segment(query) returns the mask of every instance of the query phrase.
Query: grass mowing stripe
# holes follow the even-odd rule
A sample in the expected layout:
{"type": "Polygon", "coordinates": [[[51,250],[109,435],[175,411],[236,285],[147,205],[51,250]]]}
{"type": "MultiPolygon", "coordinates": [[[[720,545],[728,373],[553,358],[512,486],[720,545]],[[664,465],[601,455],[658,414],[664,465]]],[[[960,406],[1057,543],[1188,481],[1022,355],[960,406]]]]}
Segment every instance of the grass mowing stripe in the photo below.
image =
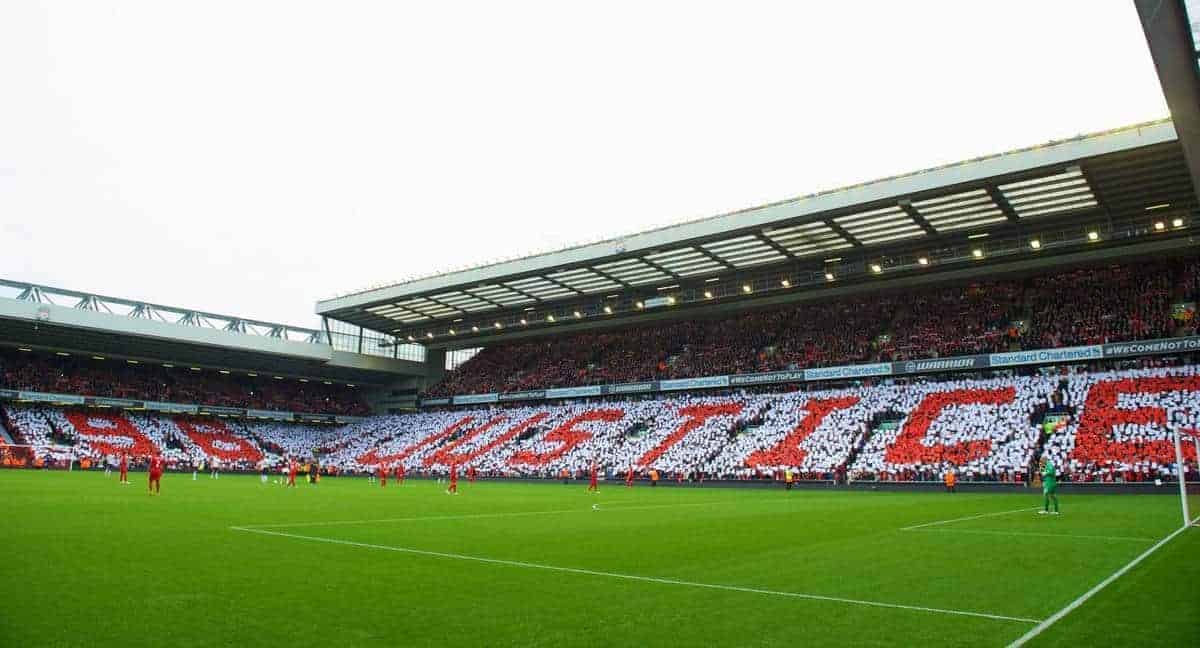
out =
{"type": "MultiPolygon", "coordinates": [[[[1074,610],[1132,569],[1160,548],[1189,528],[1189,524],[1177,529],[1108,577],[1060,610],[1043,621],[1009,645],[1009,648],[1016,648],[1024,645],[1033,639],[1074,610]]],[[[1200,517],[1192,521],[1192,525],[1196,522],[1200,517]]]]}
{"type": "MultiPolygon", "coordinates": [[[[593,509],[560,509],[554,510],[460,515],[373,519],[333,521],[243,525],[230,528],[239,530],[256,529],[349,525],[375,523],[386,523],[497,518],[590,512],[593,509]]],[[[598,510],[607,511],[631,511],[706,506],[711,506],[716,502],[624,507],[605,507],[598,510]]]]}
{"type": "Polygon", "coordinates": [[[922,528],[947,524],[958,522],[1005,515],[1038,510],[1037,507],[998,512],[988,513],[946,520],[942,520],[900,528],[903,531],[909,531],[922,528]]]}
{"type": "Polygon", "coordinates": [[[926,607],[846,598],[727,585],[694,582],[675,579],[644,576],[506,560],[485,557],[374,544],[314,536],[309,536],[244,527],[229,527],[235,531],[395,552],[508,566],[653,583],[804,599],[894,609],[1036,624],[1041,620],[980,612],[926,607]]]}
{"type": "Polygon", "coordinates": [[[1123,541],[1156,542],[1156,538],[1121,536],[1066,534],[986,530],[972,529],[938,528],[927,528],[925,529],[916,529],[931,532],[941,532],[1009,536],[1021,537],[1022,536],[1046,538],[1089,539],[1123,541]]]}

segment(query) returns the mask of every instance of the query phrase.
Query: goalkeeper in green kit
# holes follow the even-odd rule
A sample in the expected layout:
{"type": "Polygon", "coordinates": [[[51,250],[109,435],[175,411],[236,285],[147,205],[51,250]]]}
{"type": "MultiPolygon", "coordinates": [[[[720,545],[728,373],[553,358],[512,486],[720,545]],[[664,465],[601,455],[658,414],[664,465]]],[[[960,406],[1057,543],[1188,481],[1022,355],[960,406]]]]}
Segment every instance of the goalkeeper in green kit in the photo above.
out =
{"type": "Polygon", "coordinates": [[[1045,459],[1041,460],[1041,472],[1044,500],[1044,508],[1038,514],[1050,514],[1050,502],[1053,501],[1054,509],[1052,513],[1056,515],[1060,514],[1058,498],[1056,494],[1057,484],[1056,470],[1052,462],[1045,459]]]}

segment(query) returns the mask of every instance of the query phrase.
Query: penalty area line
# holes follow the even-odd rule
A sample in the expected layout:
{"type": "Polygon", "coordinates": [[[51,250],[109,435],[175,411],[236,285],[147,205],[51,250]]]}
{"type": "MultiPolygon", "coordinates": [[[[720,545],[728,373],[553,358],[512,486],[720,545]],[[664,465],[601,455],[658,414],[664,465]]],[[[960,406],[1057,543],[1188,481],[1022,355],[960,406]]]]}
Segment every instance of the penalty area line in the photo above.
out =
{"type": "Polygon", "coordinates": [[[995,512],[963,517],[920,524],[901,528],[900,531],[908,531],[958,522],[1013,514],[1023,512],[1036,511],[1039,507],[1032,507],[999,512],[995,512]]]}
{"type": "MultiPolygon", "coordinates": [[[[1095,586],[1040,623],[1009,645],[1009,648],[1023,646],[1074,610],[1078,608],[1109,585],[1131,570],[1160,548],[1188,529],[1192,525],[1184,525],[1172,532],[1095,586]]],[[[1199,517],[1191,522],[1194,526],[1199,517]]]]}
{"type": "Polygon", "coordinates": [[[1122,536],[1047,533],[985,530],[975,529],[938,528],[927,528],[922,530],[932,532],[957,533],[1017,537],[1052,538],[1077,539],[1087,539],[1117,541],[1152,542],[1156,542],[1157,538],[1122,536]]]}
{"type": "Polygon", "coordinates": [[[1034,624],[1040,623],[1040,619],[1035,619],[979,612],[908,605],[784,591],[728,585],[695,582],[676,579],[645,576],[507,560],[477,556],[367,543],[243,527],[229,527],[234,531],[370,549],[424,556],[522,568],[650,583],[746,593],[883,608],[1034,624]]]}

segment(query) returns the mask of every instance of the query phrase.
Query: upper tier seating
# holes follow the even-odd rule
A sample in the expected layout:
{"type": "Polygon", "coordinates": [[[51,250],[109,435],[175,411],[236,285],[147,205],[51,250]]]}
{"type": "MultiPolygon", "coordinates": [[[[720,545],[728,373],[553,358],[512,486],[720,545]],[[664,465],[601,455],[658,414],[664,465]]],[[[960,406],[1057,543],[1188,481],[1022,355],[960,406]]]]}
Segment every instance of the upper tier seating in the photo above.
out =
{"type": "Polygon", "coordinates": [[[921,358],[1157,338],[1195,332],[1195,323],[1172,320],[1172,304],[1197,300],[1200,262],[1192,258],[1135,264],[1091,267],[1013,280],[988,281],[905,292],[895,290],[770,310],[752,311],[728,319],[686,320],[607,332],[590,332],[487,348],[451,372],[425,394],[431,397],[727,374],[921,358]]]}

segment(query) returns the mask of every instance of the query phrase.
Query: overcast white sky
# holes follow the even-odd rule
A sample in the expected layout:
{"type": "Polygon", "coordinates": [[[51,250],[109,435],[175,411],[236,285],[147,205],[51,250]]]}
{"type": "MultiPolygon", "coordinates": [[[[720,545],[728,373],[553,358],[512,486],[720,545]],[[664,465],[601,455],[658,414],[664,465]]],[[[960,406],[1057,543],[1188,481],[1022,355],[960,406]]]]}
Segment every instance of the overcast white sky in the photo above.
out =
{"type": "Polygon", "coordinates": [[[1130,0],[963,2],[604,2],[299,2],[295,0],[62,2],[3,1],[0,13],[0,277],[309,326],[316,299],[404,276],[643,229],[1067,136],[1162,117],[1168,113],[1130,0]]]}

